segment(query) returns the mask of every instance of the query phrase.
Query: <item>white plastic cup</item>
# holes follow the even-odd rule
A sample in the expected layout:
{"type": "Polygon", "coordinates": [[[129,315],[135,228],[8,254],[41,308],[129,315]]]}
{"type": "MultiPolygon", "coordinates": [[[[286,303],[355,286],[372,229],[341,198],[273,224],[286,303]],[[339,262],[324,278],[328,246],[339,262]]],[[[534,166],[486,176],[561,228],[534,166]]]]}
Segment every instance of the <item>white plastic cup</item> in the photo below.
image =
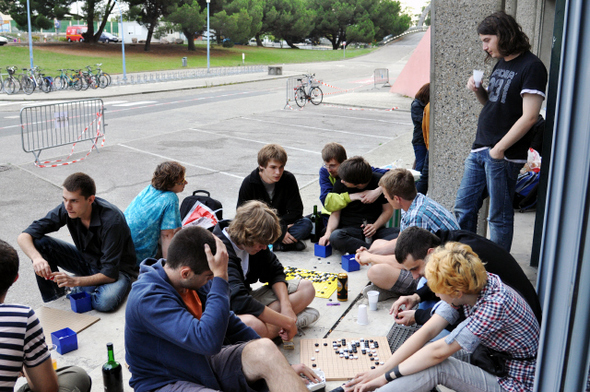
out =
{"type": "Polygon", "coordinates": [[[363,304],[359,306],[358,310],[358,314],[357,323],[360,325],[367,325],[369,324],[368,319],[367,306],[363,304]]]}
{"type": "Polygon", "coordinates": [[[377,305],[379,294],[379,292],[375,290],[372,290],[367,293],[369,304],[369,309],[372,311],[376,311],[377,309],[377,305]]]}
{"type": "Polygon", "coordinates": [[[475,87],[479,88],[481,84],[483,76],[484,71],[482,70],[473,70],[473,75],[475,86],[475,87]]]}

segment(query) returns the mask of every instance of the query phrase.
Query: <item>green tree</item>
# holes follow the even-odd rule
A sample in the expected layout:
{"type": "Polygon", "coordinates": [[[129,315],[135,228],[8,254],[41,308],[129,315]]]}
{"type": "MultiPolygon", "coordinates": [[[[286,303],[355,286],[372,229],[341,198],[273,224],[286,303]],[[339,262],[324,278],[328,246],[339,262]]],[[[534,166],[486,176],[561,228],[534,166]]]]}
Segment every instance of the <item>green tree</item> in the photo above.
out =
{"type": "Polygon", "coordinates": [[[135,20],[141,25],[147,27],[148,33],[144,47],[144,51],[149,51],[150,49],[151,41],[154,31],[157,27],[161,18],[167,16],[170,8],[177,4],[177,0],[127,0],[130,6],[129,12],[128,14],[131,20],[135,20]]]}
{"type": "MultiPolygon", "coordinates": [[[[52,29],[54,25],[53,19],[62,19],[69,15],[69,7],[73,0],[29,0],[31,12],[31,27],[34,29],[52,29]]],[[[10,1],[0,0],[0,12],[9,14],[21,30],[28,30],[27,5],[26,0],[10,1]]]]}
{"type": "Polygon", "coordinates": [[[225,5],[222,12],[217,12],[214,16],[215,21],[212,24],[212,28],[216,29],[218,43],[222,36],[229,38],[235,42],[246,44],[250,38],[256,36],[259,32],[262,26],[264,0],[233,0],[225,5]]]}
{"type": "MultiPolygon", "coordinates": [[[[285,40],[291,48],[296,48],[295,43],[300,42],[309,36],[313,28],[312,22],[315,16],[315,12],[311,9],[307,7],[307,2],[304,0],[272,0],[267,2],[264,10],[264,14],[260,31],[265,33],[274,35],[278,39],[285,40]]],[[[261,46],[260,33],[256,36],[258,45],[261,46]]]]}
{"type": "Polygon", "coordinates": [[[361,18],[358,23],[347,27],[346,32],[346,38],[348,42],[362,42],[367,43],[372,42],[375,38],[375,27],[369,15],[365,13],[361,18]]]}
{"type": "Polygon", "coordinates": [[[311,34],[315,37],[324,37],[329,40],[332,44],[333,49],[338,49],[346,39],[346,29],[355,22],[356,0],[347,0],[345,3],[338,0],[310,0],[310,7],[316,11],[316,18],[314,22],[314,28],[311,34]]]}
{"type": "Polygon", "coordinates": [[[174,5],[169,8],[169,15],[164,19],[168,22],[172,24],[173,28],[179,29],[187,37],[188,43],[188,51],[196,51],[194,41],[195,33],[200,34],[206,21],[206,9],[202,11],[199,3],[195,0],[185,0],[180,3],[174,5]]]}

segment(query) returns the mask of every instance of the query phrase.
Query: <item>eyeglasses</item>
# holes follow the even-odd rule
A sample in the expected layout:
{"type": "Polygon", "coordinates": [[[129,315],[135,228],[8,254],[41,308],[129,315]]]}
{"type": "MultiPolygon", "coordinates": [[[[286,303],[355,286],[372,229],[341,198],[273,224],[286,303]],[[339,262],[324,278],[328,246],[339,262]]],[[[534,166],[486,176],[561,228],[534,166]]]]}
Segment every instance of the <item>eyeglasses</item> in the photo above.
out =
{"type": "Polygon", "coordinates": [[[188,183],[184,177],[181,182],[177,182],[176,185],[184,185],[188,183]]]}
{"type": "Polygon", "coordinates": [[[323,167],[329,170],[331,170],[335,169],[339,167],[339,165],[333,164],[323,164],[323,167]]]}

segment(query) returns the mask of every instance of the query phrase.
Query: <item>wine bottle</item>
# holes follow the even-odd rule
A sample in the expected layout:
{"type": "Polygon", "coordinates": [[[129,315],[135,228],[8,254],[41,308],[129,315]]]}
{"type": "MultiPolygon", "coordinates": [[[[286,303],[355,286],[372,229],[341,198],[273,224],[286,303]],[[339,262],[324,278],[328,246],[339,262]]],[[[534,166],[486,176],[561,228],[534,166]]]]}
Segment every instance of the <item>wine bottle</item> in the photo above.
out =
{"type": "Polygon", "coordinates": [[[102,369],[104,389],[105,392],[124,392],[124,387],[122,373],[122,368],[120,364],[115,361],[114,355],[113,344],[111,343],[107,343],[108,358],[108,362],[102,365],[102,369]]]}
{"type": "Polygon", "coordinates": [[[314,205],[314,211],[312,215],[310,217],[312,224],[312,229],[310,235],[310,239],[312,243],[316,243],[318,242],[320,237],[319,228],[319,219],[321,219],[317,211],[317,205],[314,205]]]}

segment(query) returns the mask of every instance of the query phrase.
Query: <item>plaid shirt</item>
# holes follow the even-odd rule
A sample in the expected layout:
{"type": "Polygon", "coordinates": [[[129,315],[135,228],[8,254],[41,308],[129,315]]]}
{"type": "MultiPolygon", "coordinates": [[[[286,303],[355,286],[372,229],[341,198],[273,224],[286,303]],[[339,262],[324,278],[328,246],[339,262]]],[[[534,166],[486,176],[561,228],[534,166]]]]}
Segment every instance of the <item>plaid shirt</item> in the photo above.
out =
{"type": "Polygon", "coordinates": [[[408,211],[402,211],[402,218],[400,224],[400,232],[408,227],[415,226],[421,227],[434,233],[439,230],[461,230],[454,216],[447,210],[435,201],[420,193],[417,194],[408,211]]]}
{"type": "MultiPolygon", "coordinates": [[[[480,343],[495,350],[507,353],[516,358],[536,357],[539,340],[539,325],[533,312],[525,300],[512,289],[501,282],[500,278],[496,275],[488,273],[488,281],[479,296],[474,306],[463,305],[463,309],[467,318],[452,331],[445,341],[449,344],[456,340],[465,350],[471,353],[480,343]]],[[[507,360],[508,376],[502,378],[498,377],[498,383],[506,390],[512,392],[530,392],[533,388],[536,360],[529,361],[523,360],[507,360]]],[[[444,302],[441,313],[449,310],[450,306],[444,302]]],[[[460,312],[454,310],[458,319],[460,312]]]]}

